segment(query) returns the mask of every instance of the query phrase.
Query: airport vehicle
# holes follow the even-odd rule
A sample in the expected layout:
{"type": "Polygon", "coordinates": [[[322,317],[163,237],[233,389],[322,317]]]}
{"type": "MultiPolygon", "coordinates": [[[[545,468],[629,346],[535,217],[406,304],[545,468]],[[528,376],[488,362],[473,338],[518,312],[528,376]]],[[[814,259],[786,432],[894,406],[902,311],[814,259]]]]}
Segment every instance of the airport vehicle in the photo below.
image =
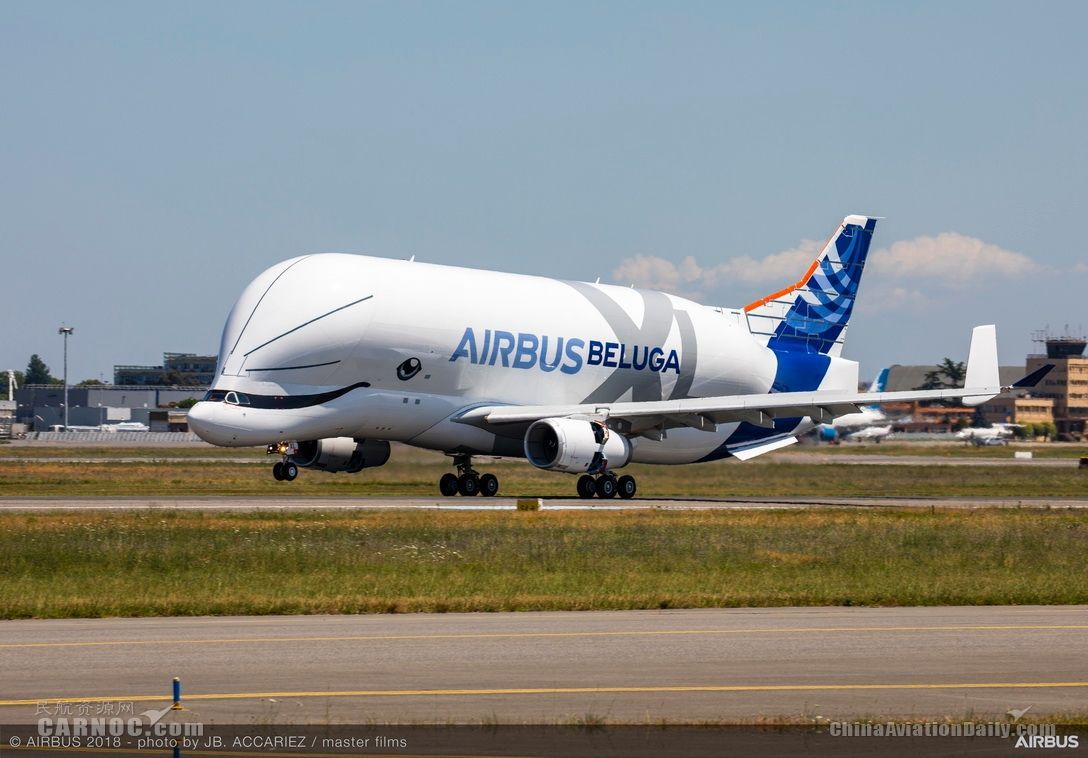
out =
{"type": "MultiPolygon", "coordinates": [[[[1011,388],[999,385],[995,326],[974,328],[965,388],[899,392],[858,393],[858,364],[840,356],[877,219],[854,215],[844,218],[801,279],[740,309],[709,307],[664,292],[344,254],[302,255],[269,268],[245,288],[224,325],[213,388],[189,411],[189,427],[207,442],[224,446],[265,445],[280,458],[272,475],[290,481],[301,467],[352,473],[387,462],[392,440],[448,453],[456,469],[438,482],[442,495],[496,495],[499,479],[472,467],[473,455],[524,457],[537,468],[576,475],[579,496],[632,497],[638,488],[633,477],[615,473],[630,462],[684,464],[730,457],[746,460],[797,442],[797,435],[869,404],[954,397],[976,404],[1011,388]]],[[[1031,386],[1046,371],[1041,369],[1013,386],[1031,386]]]]}
{"type": "Polygon", "coordinates": [[[139,422],[120,422],[115,424],[103,425],[102,430],[112,432],[146,432],[150,431],[150,427],[146,424],[139,422]]]}

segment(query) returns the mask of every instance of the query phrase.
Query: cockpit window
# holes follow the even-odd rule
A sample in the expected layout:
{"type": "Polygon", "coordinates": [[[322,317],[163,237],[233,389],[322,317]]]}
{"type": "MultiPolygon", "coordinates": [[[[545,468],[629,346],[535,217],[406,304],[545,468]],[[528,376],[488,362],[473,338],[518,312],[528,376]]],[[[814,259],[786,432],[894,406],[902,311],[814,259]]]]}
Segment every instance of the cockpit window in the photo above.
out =
{"type": "Polygon", "coordinates": [[[357,383],[332,391],[322,393],[299,395],[272,395],[248,394],[236,391],[218,390],[209,390],[205,395],[202,400],[206,402],[223,402],[233,405],[247,406],[257,409],[296,409],[310,407],[332,401],[356,389],[370,386],[369,382],[357,382],[357,383]]]}

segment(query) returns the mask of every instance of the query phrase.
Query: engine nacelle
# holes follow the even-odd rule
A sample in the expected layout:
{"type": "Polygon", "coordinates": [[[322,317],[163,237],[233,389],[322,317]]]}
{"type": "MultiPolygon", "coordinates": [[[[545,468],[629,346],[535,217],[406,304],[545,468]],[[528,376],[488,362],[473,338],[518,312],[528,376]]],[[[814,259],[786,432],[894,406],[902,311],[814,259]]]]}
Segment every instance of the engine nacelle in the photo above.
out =
{"type": "Polygon", "coordinates": [[[574,473],[595,473],[603,469],[606,460],[608,469],[620,468],[630,461],[632,447],[628,439],[599,422],[573,418],[549,418],[536,421],[527,430],[524,441],[525,454],[530,463],[542,469],[574,473]]]}
{"type": "Polygon", "coordinates": [[[291,460],[299,466],[333,472],[355,473],[364,468],[381,466],[388,461],[390,454],[390,444],[386,441],[365,439],[359,440],[347,437],[340,437],[299,442],[297,452],[291,456],[291,460]]]}

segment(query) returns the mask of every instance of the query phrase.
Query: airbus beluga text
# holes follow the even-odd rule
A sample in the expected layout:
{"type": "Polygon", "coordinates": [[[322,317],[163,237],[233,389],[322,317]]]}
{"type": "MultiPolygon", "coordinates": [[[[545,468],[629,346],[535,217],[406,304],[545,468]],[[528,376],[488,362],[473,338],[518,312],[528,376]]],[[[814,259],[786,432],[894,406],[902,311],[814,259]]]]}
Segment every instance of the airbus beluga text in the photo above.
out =
{"type": "MultiPolygon", "coordinates": [[[[958,398],[978,404],[1010,388],[999,386],[995,327],[974,328],[964,389],[858,393],[858,364],[840,356],[876,220],[856,215],[846,217],[800,280],[741,309],[710,307],[662,292],[353,255],[319,254],[290,259],[263,272],[242,292],[224,327],[213,388],[189,412],[189,425],[204,441],[223,446],[265,445],[283,458],[272,469],[278,479],[294,480],[300,467],[351,472],[386,463],[393,440],[450,454],[458,474],[445,474],[438,484],[443,495],[497,494],[499,480],[472,468],[473,455],[524,457],[537,468],[576,475],[579,496],[633,497],[637,482],[615,473],[630,463],[685,464],[731,457],[745,460],[796,442],[798,434],[863,407],[907,400],[958,398]]],[[[1013,386],[1030,386],[1043,375],[1038,371],[1013,386]]]]}

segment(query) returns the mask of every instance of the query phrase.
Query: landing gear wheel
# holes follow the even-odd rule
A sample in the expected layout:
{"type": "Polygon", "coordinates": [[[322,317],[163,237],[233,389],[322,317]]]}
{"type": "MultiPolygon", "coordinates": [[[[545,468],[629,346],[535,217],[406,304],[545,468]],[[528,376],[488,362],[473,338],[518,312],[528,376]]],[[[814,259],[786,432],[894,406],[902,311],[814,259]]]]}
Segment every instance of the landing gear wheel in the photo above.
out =
{"type": "Polygon", "coordinates": [[[479,481],[479,489],[481,494],[486,497],[491,497],[497,494],[499,489],[499,481],[495,475],[488,473],[481,475],[479,481]]]}
{"type": "Polygon", "coordinates": [[[596,480],[595,489],[598,496],[603,499],[612,499],[617,493],[617,484],[615,479],[610,476],[601,476],[596,480]]]}
{"type": "Polygon", "coordinates": [[[583,475],[579,477],[577,484],[577,492],[579,497],[585,499],[591,499],[596,493],[596,483],[593,477],[589,475],[583,475]]]}
{"type": "Polygon", "coordinates": [[[478,493],[480,484],[479,479],[470,474],[463,474],[458,479],[458,492],[463,496],[474,496],[478,493]]]}
{"type": "Polygon", "coordinates": [[[295,463],[288,461],[282,465],[282,471],[283,479],[287,481],[292,481],[296,479],[298,475],[298,468],[295,463]]]}
{"type": "Polygon", "coordinates": [[[272,468],[272,474],[275,480],[280,481],[284,480],[283,470],[283,466],[281,462],[276,462],[272,468]]]}
{"type": "Polygon", "coordinates": [[[446,473],[440,478],[439,485],[440,492],[444,496],[449,497],[457,495],[458,491],[458,477],[451,473],[446,473]]]}
{"type": "Polygon", "coordinates": [[[619,496],[624,499],[630,499],[635,495],[637,487],[635,479],[629,475],[620,476],[617,483],[619,496]]]}

